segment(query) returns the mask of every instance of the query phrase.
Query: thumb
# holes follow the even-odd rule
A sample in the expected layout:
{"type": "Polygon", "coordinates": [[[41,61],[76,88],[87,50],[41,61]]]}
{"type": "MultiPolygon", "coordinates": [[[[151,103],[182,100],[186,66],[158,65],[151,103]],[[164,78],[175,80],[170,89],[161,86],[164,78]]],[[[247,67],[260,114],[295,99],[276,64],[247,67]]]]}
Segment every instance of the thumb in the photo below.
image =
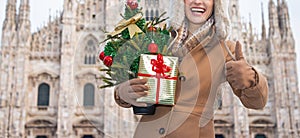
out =
{"type": "Polygon", "coordinates": [[[237,41],[236,44],[235,50],[235,54],[236,60],[240,60],[244,59],[243,52],[242,51],[242,47],[239,41],[237,41]]]}

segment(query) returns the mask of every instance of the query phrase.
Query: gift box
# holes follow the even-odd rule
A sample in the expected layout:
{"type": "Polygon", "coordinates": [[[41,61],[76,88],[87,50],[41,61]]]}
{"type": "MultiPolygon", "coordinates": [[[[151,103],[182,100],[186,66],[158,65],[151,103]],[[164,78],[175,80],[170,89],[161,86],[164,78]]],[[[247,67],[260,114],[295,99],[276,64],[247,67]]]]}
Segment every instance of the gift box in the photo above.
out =
{"type": "Polygon", "coordinates": [[[175,94],[176,86],[178,71],[178,58],[176,57],[167,56],[163,56],[160,54],[156,55],[142,54],[140,58],[138,76],[140,78],[148,78],[148,80],[147,84],[150,88],[146,97],[142,97],[137,99],[137,102],[143,102],[152,104],[173,105],[175,104],[175,94]]]}

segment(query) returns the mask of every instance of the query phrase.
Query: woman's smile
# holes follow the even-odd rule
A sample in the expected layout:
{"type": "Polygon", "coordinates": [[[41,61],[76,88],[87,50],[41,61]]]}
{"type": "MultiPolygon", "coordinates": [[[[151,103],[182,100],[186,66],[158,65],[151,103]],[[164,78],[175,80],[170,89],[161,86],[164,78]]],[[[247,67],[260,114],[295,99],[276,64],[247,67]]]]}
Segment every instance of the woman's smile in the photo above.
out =
{"type": "Polygon", "coordinates": [[[206,8],[202,7],[193,7],[190,9],[193,14],[193,15],[197,16],[201,16],[206,12],[206,8]]]}
{"type": "Polygon", "coordinates": [[[192,23],[196,25],[200,25],[204,23],[209,19],[212,14],[213,8],[213,0],[185,0],[185,10],[187,19],[192,23]]]}

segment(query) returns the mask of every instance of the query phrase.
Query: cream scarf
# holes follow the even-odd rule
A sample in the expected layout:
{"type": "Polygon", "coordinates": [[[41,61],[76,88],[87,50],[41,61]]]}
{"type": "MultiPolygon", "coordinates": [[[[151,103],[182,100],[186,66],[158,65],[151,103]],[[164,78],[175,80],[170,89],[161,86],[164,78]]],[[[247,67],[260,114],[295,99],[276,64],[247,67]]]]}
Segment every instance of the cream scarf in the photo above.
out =
{"type": "Polygon", "coordinates": [[[184,57],[186,54],[199,44],[201,43],[204,47],[205,46],[210,42],[208,41],[203,41],[208,39],[205,39],[213,34],[211,33],[214,33],[213,27],[214,25],[214,19],[212,18],[210,18],[207,22],[196,31],[194,32],[197,32],[193,34],[189,33],[188,28],[188,22],[186,18],[179,29],[178,28],[177,35],[173,43],[171,46],[172,50],[171,48],[172,53],[174,56],[178,56],[180,58],[184,57]]]}

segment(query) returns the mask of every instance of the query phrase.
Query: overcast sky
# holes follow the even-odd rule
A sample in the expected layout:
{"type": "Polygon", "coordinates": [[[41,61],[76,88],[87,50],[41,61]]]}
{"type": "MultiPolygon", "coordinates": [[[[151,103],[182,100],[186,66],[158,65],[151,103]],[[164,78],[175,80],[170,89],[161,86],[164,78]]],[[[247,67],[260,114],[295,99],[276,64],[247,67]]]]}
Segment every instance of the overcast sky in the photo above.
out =
{"type": "MultiPolygon", "coordinates": [[[[30,17],[32,26],[31,31],[35,31],[49,20],[49,15],[54,16],[56,15],[58,10],[62,11],[63,1],[65,0],[30,0],[30,4],[31,8],[30,17]]],[[[261,2],[263,2],[265,19],[266,24],[268,25],[268,4],[269,0],[240,0],[240,10],[243,21],[249,21],[249,13],[251,14],[251,18],[253,26],[255,27],[257,32],[260,33],[261,31],[261,2]]],[[[298,71],[298,82],[300,82],[300,26],[299,28],[300,23],[300,19],[299,15],[297,16],[300,12],[300,1],[298,0],[287,0],[287,4],[288,3],[292,29],[296,43],[297,61],[298,67],[297,65],[298,71]]],[[[0,0],[0,28],[2,28],[2,24],[4,19],[5,13],[5,7],[7,0],[0,0]]],[[[278,1],[276,0],[272,0],[276,3],[278,1]]],[[[1,37],[0,40],[1,42],[1,37]]]]}

